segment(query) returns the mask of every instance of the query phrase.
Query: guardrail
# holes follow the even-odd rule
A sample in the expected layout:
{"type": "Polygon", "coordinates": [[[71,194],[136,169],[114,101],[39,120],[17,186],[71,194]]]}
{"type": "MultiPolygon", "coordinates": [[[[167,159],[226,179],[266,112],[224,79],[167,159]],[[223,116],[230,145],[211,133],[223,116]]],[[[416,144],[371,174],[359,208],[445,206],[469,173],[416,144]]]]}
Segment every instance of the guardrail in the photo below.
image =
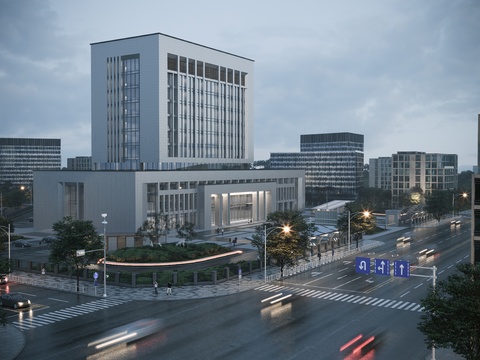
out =
{"type": "MultiPolygon", "coordinates": [[[[23,284],[46,288],[71,292],[77,292],[77,288],[76,284],[67,284],[57,280],[53,279],[42,279],[34,278],[26,276],[21,276],[12,274],[8,276],[11,281],[23,284]]],[[[87,286],[80,284],[78,292],[86,294],[92,294],[95,292],[91,290],[91,286],[87,286]]]]}

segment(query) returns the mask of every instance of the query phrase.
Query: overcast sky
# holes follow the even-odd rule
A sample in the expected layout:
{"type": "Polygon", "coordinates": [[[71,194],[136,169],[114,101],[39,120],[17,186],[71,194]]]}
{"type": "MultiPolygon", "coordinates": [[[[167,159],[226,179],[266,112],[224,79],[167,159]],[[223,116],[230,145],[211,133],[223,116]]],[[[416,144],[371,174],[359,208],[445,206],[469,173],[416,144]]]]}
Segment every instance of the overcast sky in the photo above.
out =
{"type": "Polygon", "coordinates": [[[300,134],[351,132],[365,135],[365,164],[371,158],[390,155],[399,151],[420,151],[458,154],[460,170],[470,170],[477,160],[477,118],[480,111],[480,1],[476,0],[330,0],[266,0],[219,1],[111,0],[0,0],[0,137],[60,138],[62,142],[62,163],[66,166],[66,157],[91,155],[90,98],[90,43],[159,32],[252,59],[255,63],[255,160],[269,159],[271,152],[299,152],[300,134]]]}

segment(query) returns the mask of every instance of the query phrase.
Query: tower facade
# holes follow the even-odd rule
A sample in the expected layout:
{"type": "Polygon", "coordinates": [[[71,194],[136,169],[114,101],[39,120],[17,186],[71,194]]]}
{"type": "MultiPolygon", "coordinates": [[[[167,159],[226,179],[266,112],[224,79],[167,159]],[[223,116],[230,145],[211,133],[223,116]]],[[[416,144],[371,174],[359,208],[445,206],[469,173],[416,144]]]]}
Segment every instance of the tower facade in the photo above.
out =
{"type": "Polygon", "coordinates": [[[363,182],[364,140],[364,135],[344,132],[340,133],[310,134],[300,136],[300,153],[271,153],[271,169],[300,169],[305,170],[306,192],[312,194],[320,191],[336,196],[340,195],[344,198],[354,199],[358,188],[362,186],[363,182]]]}
{"type": "Polygon", "coordinates": [[[253,60],[162,34],[156,33],[146,35],[91,44],[92,122],[92,161],[95,170],[151,170],[248,168],[253,159],[253,60]]]}

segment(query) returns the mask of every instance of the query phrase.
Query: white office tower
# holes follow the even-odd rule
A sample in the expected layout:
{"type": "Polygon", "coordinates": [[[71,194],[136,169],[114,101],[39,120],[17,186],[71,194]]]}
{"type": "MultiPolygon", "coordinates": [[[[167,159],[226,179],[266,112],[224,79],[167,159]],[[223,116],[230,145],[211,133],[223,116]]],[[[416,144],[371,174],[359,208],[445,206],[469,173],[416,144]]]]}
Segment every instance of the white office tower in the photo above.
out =
{"type": "Polygon", "coordinates": [[[95,170],[170,170],[186,168],[193,169],[245,169],[253,160],[253,60],[159,33],[151,34],[91,44],[92,122],[92,161],[95,170]]]}

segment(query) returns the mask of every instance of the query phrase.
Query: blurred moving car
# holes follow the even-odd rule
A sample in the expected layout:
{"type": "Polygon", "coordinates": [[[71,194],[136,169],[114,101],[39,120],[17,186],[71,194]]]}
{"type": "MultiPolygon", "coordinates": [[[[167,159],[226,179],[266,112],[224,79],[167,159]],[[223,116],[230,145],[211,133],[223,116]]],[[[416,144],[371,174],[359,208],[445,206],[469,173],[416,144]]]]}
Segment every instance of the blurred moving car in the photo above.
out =
{"type": "Polygon", "coordinates": [[[17,240],[13,242],[13,245],[16,247],[31,247],[31,245],[28,241],[22,240],[17,240]]]}
{"type": "Polygon", "coordinates": [[[377,328],[372,330],[367,330],[359,334],[344,344],[340,349],[340,351],[344,357],[345,360],[353,360],[367,358],[366,355],[370,353],[373,356],[368,358],[376,358],[373,353],[382,345],[386,342],[386,330],[382,328],[377,328]]]}
{"type": "Polygon", "coordinates": [[[55,236],[47,236],[42,239],[42,241],[46,244],[50,244],[57,240],[57,237],[55,236]]]}
{"type": "Polygon", "coordinates": [[[0,285],[2,285],[8,283],[8,276],[5,274],[0,274],[0,285]]]}
{"type": "Polygon", "coordinates": [[[2,295],[0,299],[1,301],[1,305],[3,306],[7,306],[12,307],[16,309],[26,307],[30,307],[31,305],[31,301],[23,295],[18,293],[7,293],[2,295]]]}

